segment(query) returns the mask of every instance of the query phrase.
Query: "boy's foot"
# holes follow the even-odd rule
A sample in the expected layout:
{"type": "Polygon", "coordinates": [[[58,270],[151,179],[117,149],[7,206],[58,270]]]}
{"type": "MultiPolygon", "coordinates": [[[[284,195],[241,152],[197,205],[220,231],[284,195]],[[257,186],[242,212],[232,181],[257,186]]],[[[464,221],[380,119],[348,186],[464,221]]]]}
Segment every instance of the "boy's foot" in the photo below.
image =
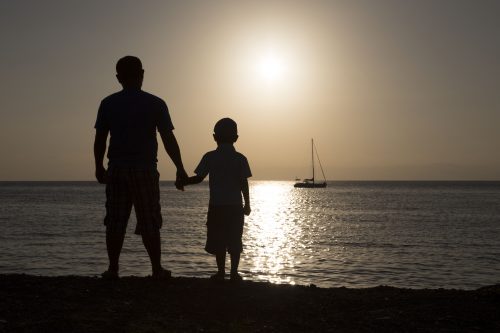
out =
{"type": "Polygon", "coordinates": [[[231,273],[230,276],[230,280],[233,282],[239,282],[243,280],[243,279],[239,273],[237,272],[233,273],[231,273]]]}
{"type": "Polygon", "coordinates": [[[106,280],[117,280],[119,279],[119,275],[118,272],[114,271],[107,270],[101,274],[101,277],[106,280]]]}
{"type": "Polygon", "coordinates": [[[171,271],[163,268],[161,268],[161,270],[154,272],[152,276],[153,279],[162,280],[167,280],[171,278],[171,271]]]}
{"type": "Polygon", "coordinates": [[[217,272],[217,273],[211,276],[210,275],[210,280],[220,282],[224,281],[225,277],[225,273],[217,272]]]}

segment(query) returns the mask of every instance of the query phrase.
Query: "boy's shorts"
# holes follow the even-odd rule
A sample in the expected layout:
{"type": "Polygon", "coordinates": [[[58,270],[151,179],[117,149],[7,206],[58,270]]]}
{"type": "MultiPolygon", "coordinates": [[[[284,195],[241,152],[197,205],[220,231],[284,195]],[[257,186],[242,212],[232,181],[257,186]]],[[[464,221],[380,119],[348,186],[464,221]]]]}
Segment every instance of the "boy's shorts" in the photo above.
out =
{"type": "Polygon", "coordinates": [[[110,168],[107,173],[106,192],[106,216],[104,220],[108,233],[125,233],[132,208],[134,206],[137,219],[137,224],[135,230],[135,234],[145,234],[158,232],[162,225],[161,209],[159,199],[159,174],[157,170],[153,169],[115,168],[110,168]]]}
{"type": "Polygon", "coordinates": [[[244,215],[242,206],[238,205],[216,206],[210,204],[207,216],[207,239],[205,249],[209,254],[215,254],[226,251],[231,254],[241,253],[243,249],[242,243],[242,239],[244,220],[244,215]]]}

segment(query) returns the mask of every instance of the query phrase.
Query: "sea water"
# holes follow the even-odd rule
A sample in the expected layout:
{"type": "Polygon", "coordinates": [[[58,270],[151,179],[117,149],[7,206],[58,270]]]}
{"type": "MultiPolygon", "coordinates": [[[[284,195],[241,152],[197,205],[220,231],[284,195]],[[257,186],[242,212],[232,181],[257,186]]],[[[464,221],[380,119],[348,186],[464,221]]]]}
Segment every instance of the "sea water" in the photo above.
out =
{"type": "MultiPolygon", "coordinates": [[[[321,287],[370,287],[380,285],[415,288],[454,288],[471,289],[500,282],[500,182],[329,182],[326,189],[296,189],[290,181],[251,181],[252,214],[246,218],[243,240],[244,249],[239,270],[247,280],[295,284],[314,284],[321,287]]],[[[108,268],[103,224],[105,195],[103,186],[93,182],[0,182],[0,274],[21,273],[52,276],[61,275],[97,275],[108,268]]],[[[161,202],[164,225],[161,231],[164,266],[172,271],[174,276],[207,277],[216,271],[215,259],[204,251],[206,232],[205,222],[209,196],[207,183],[188,187],[185,192],[177,191],[171,182],[161,182],[161,202]]],[[[135,216],[132,212],[120,261],[122,275],[146,276],[150,274],[150,263],[139,236],[134,235],[135,216]]]]}

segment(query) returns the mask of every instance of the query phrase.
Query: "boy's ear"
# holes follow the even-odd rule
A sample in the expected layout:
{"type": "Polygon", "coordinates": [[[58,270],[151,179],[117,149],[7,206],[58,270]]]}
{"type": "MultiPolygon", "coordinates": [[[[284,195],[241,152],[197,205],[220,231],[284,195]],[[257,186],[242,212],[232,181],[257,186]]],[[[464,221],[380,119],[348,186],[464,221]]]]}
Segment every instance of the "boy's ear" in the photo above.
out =
{"type": "Polygon", "coordinates": [[[234,143],[235,142],[238,140],[239,136],[237,134],[234,139],[234,143]]]}
{"type": "Polygon", "coordinates": [[[213,134],[213,138],[215,142],[216,141],[217,143],[217,139],[215,134],[213,134]]]}

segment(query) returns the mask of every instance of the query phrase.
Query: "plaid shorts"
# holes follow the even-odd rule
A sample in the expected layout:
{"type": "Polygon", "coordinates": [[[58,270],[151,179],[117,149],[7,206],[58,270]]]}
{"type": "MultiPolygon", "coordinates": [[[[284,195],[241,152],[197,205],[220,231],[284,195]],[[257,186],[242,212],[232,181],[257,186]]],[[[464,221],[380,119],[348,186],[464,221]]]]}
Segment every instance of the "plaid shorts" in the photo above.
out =
{"type": "Polygon", "coordinates": [[[153,233],[158,231],[162,225],[161,207],[159,200],[159,174],[157,170],[153,169],[114,168],[110,168],[107,173],[106,196],[106,216],[104,222],[107,228],[107,232],[114,233],[125,233],[129,217],[133,206],[134,206],[137,219],[137,224],[135,230],[135,234],[153,233]]]}

